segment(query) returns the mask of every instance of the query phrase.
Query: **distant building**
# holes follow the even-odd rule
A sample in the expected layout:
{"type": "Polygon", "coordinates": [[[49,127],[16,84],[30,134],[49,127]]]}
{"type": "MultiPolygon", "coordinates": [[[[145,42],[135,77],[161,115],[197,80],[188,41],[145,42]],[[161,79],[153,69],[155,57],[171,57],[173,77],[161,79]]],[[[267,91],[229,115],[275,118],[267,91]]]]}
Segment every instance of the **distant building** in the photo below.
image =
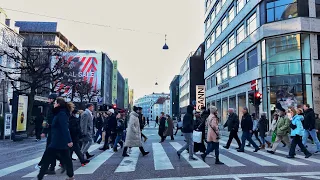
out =
{"type": "Polygon", "coordinates": [[[154,117],[154,120],[157,116],[159,117],[161,116],[161,112],[165,112],[163,113],[168,114],[170,113],[170,100],[169,96],[165,97],[159,97],[155,103],[153,104],[151,110],[152,108],[152,117],[154,117]]]}
{"type": "Polygon", "coordinates": [[[170,115],[171,106],[171,102],[169,101],[171,101],[170,97],[168,97],[164,100],[166,101],[163,103],[163,108],[162,112],[164,112],[166,114],[170,115]]]}
{"type": "Polygon", "coordinates": [[[124,103],[125,87],[125,81],[123,77],[120,72],[118,72],[117,85],[117,107],[123,109],[124,109],[124,103]]]}
{"type": "Polygon", "coordinates": [[[179,97],[179,89],[180,75],[175,75],[175,76],[171,82],[170,85],[170,113],[169,113],[171,117],[178,117],[180,114],[179,97]]]}

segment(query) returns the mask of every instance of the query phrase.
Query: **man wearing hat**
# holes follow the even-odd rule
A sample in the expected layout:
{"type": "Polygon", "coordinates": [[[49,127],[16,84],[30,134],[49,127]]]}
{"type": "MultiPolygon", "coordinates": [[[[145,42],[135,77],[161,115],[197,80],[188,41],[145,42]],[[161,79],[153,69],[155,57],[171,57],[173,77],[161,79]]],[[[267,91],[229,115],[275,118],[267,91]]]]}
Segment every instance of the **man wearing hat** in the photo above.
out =
{"type": "Polygon", "coordinates": [[[111,108],[112,109],[109,109],[107,113],[108,114],[107,123],[106,121],[104,129],[105,133],[105,140],[104,145],[100,150],[104,151],[109,149],[109,136],[111,139],[110,145],[111,143],[113,147],[113,144],[117,135],[116,130],[117,124],[117,120],[115,114],[115,110],[111,108]]]}
{"type": "Polygon", "coordinates": [[[272,147],[272,150],[268,150],[267,152],[273,154],[274,154],[278,145],[279,145],[281,141],[285,142],[285,143],[290,150],[290,142],[288,134],[290,133],[290,121],[288,117],[286,115],[286,111],[281,105],[277,104],[277,108],[279,112],[279,118],[276,125],[274,132],[276,132],[276,138],[274,143],[272,147]]]}

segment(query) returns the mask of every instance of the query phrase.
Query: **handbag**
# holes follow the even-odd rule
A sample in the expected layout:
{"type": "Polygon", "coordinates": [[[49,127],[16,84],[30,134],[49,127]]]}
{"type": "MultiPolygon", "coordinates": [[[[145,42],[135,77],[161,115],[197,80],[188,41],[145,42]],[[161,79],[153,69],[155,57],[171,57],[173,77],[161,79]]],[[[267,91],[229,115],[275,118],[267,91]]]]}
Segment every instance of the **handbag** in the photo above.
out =
{"type": "Polygon", "coordinates": [[[200,131],[193,131],[193,141],[196,143],[201,143],[202,139],[202,132],[200,131]]]}
{"type": "Polygon", "coordinates": [[[271,142],[274,143],[277,135],[275,131],[272,133],[272,137],[271,142]]]}

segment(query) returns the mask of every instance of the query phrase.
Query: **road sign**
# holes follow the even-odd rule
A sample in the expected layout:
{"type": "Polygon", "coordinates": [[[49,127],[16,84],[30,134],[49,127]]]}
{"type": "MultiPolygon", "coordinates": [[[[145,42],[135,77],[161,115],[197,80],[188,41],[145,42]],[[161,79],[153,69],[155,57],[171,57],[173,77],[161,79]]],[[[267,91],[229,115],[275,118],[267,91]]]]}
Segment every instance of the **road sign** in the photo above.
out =
{"type": "Polygon", "coordinates": [[[251,83],[251,88],[252,90],[256,90],[257,88],[257,80],[252,80],[251,83]]]}
{"type": "Polygon", "coordinates": [[[10,136],[10,140],[11,139],[12,123],[12,115],[11,113],[7,113],[5,114],[4,129],[4,139],[6,136],[10,136]]]}

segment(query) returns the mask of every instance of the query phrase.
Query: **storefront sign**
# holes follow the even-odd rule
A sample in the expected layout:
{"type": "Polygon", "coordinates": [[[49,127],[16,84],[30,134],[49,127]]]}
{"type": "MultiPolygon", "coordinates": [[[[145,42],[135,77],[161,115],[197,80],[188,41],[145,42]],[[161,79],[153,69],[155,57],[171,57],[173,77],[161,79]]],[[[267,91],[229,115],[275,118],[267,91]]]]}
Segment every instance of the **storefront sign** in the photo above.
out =
{"type": "Polygon", "coordinates": [[[196,111],[201,111],[201,108],[204,107],[205,107],[205,85],[197,85],[196,88],[196,111]]]}
{"type": "Polygon", "coordinates": [[[17,128],[16,130],[17,132],[26,131],[27,120],[28,104],[28,96],[24,95],[19,95],[18,103],[18,107],[17,122],[17,128]]]}
{"type": "Polygon", "coordinates": [[[218,87],[219,92],[220,91],[224,89],[229,87],[229,82],[227,83],[222,85],[218,87]]]}
{"type": "Polygon", "coordinates": [[[4,136],[11,136],[12,124],[12,115],[11,113],[7,113],[5,114],[4,129],[4,136]]]}
{"type": "Polygon", "coordinates": [[[252,82],[251,80],[251,90],[257,90],[257,86],[258,84],[257,80],[253,80],[252,82]]]}

